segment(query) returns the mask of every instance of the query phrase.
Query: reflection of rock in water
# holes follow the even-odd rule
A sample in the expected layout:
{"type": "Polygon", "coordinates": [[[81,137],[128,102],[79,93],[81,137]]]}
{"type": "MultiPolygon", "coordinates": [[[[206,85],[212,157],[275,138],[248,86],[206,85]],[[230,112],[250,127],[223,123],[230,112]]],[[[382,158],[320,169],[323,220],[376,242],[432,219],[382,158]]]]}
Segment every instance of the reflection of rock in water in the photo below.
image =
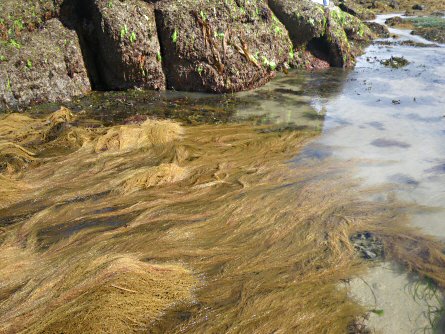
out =
{"type": "MultiPolygon", "coordinates": [[[[14,121],[19,131],[3,135],[5,140],[32,151],[36,157],[18,172],[13,170],[0,176],[0,193],[6,195],[7,201],[0,204],[0,228],[0,331],[13,333],[25,330],[30,333],[52,332],[78,333],[83,332],[104,333],[116,330],[121,333],[144,332],[224,332],[232,330],[244,332],[269,333],[274,331],[318,333],[326,331],[344,332],[364,311],[338,287],[338,283],[365,269],[349,237],[359,231],[369,231],[385,243],[385,253],[444,285],[442,244],[422,237],[400,225],[403,220],[400,212],[409,208],[393,201],[375,203],[359,199],[365,192],[356,188],[344,171],[345,165],[335,161],[325,152],[316,163],[295,165],[288,162],[319,132],[307,128],[258,126],[248,122],[183,127],[173,122],[148,119],[105,127],[89,113],[79,113],[73,118],[65,111],[47,118],[27,118],[26,125],[14,121]],[[52,132],[51,141],[46,141],[44,135],[54,120],[63,120],[64,126],[52,132]],[[68,150],[63,148],[69,140],[73,143],[68,150]]],[[[0,128],[8,128],[11,115],[0,120],[0,128]]]]}

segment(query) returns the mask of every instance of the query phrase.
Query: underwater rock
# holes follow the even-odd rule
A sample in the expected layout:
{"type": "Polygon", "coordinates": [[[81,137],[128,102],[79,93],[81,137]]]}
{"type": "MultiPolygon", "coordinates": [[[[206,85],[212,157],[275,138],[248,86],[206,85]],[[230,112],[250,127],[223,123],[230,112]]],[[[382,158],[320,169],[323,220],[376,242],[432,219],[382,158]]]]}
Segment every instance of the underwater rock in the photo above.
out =
{"type": "Polygon", "coordinates": [[[350,237],[351,242],[353,243],[354,247],[359,253],[361,257],[367,260],[382,260],[384,257],[384,249],[383,242],[372,233],[368,232],[360,232],[350,237]]]}
{"type": "Polygon", "coordinates": [[[52,19],[44,24],[43,28],[36,33],[24,32],[20,42],[11,39],[9,43],[0,43],[0,53],[5,60],[0,62],[0,109],[17,109],[28,105],[45,102],[61,102],[86,93],[91,89],[81,50],[76,33],[64,27],[58,19],[52,19]]]}
{"type": "Polygon", "coordinates": [[[406,58],[402,57],[391,56],[389,59],[383,60],[380,61],[381,64],[387,67],[395,68],[399,68],[407,66],[410,63],[406,58]]]}

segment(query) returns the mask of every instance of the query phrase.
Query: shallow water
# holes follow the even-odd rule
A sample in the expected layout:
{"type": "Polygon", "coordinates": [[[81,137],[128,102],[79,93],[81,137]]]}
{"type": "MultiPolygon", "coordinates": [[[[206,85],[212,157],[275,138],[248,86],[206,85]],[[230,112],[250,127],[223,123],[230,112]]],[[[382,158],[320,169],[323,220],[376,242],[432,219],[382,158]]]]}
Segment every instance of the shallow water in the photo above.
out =
{"type": "MultiPolygon", "coordinates": [[[[369,264],[359,258],[349,237],[356,232],[370,230],[384,240],[388,255],[443,285],[445,281],[444,246],[402,225],[406,221],[437,237],[445,238],[444,148],[445,48],[424,48],[371,45],[353,71],[331,70],[311,73],[291,72],[252,92],[224,96],[163,92],[97,93],[67,105],[74,115],[62,111],[48,118],[51,112],[59,109],[59,105],[34,107],[26,114],[37,119],[2,119],[14,131],[2,130],[1,146],[8,163],[3,168],[0,217],[0,259],[5,265],[0,270],[0,333],[105,332],[117,327],[122,332],[191,332],[266,333],[277,332],[338,333],[360,329],[361,316],[371,310],[365,299],[370,290],[352,280],[350,286],[341,284],[366,271],[369,264]],[[395,55],[407,58],[411,63],[403,69],[387,69],[378,61],[395,55]],[[363,306],[347,296],[350,289],[363,306]],[[183,124],[161,121],[167,117],[183,124]]],[[[425,330],[425,304],[410,304],[409,314],[417,320],[410,324],[402,315],[408,302],[395,288],[392,307],[384,306],[385,315],[369,320],[370,328],[380,322],[382,332],[394,333],[394,318],[405,322],[398,332],[425,330]]],[[[384,275],[379,264],[363,280],[398,288],[413,278],[400,270],[384,275]]],[[[382,292],[387,298],[392,289],[382,292]]]]}

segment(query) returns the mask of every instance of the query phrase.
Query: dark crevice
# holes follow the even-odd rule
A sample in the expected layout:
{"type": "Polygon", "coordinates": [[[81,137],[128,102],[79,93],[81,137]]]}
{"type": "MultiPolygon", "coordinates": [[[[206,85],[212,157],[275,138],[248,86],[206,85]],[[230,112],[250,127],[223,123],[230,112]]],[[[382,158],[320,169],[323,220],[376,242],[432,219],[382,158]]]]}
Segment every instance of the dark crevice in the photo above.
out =
{"type": "Polygon", "coordinates": [[[107,90],[107,89],[104,79],[100,48],[99,47],[99,41],[97,37],[96,27],[94,21],[95,17],[99,17],[100,14],[94,5],[94,1],[90,0],[65,0],[61,6],[60,15],[60,20],[67,28],[75,30],[78,36],[84,61],[90,82],[93,90],[107,90]]]}
{"type": "Polygon", "coordinates": [[[156,29],[159,46],[162,62],[162,70],[164,74],[165,81],[165,85],[166,89],[169,89],[170,85],[169,84],[168,66],[166,64],[166,54],[165,50],[162,36],[161,29],[163,26],[163,19],[161,13],[155,8],[154,12],[155,18],[156,29]]]}
{"type": "Polygon", "coordinates": [[[307,50],[314,56],[319,59],[323,60],[327,62],[332,66],[331,62],[330,51],[330,47],[328,42],[325,37],[322,37],[318,38],[312,38],[307,45],[307,50]]]}

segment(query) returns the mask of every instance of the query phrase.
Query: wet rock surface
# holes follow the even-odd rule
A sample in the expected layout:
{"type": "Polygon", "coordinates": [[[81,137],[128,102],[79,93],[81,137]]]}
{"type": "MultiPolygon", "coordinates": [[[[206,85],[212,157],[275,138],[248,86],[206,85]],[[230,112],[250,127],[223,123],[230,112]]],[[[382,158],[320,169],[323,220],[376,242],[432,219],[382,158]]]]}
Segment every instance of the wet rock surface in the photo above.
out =
{"type": "Polygon", "coordinates": [[[88,9],[76,18],[75,26],[77,31],[83,36],[88,54],[90,71],[95,88],[107,90],[125,89],[135,87],[151,89],[165,89],[165,79],[162,67],[162,60],[157,32],[153,5],[140,0],[116,1],[97,0],[83,8],[75,2],[64,11],[88,9]]]}
{"type": "Polygon", "coordinates": [[[338,8],[326,9],[311,1],[270,0],[269,4],[271,8],[277,16],[280,21],[288,28],[291,39],[297,52],[294,62],[297,66],[304,64],[309,67],[307,63],[312,64],[317,64],[316,58],[321,60],[325,63],[319,63],[319,67],[325,67],[324,64],[336,67],[350,67],[354,65],[355,61],[354,57],[361,52],[361,43],[367,43],[371,38],[371,32],[360,20],[338,8]],[[311,55],[307,55],[305,51],[309,51],[311,55]]]}
{"type": "Polygon", "coordinates": [[[390,34],[388,28],[385,26],[375,22],[365,22],[365,23],[371,31],[375,33],[378,37],[383,38],[389,38],[390,36],[390,34]]]}
{"type": "Polygon", "coordinates": [[[287,0],[219,2],[215,0],[205,1],[176,1],[168,0],[147,2],[140,0],[117,1],[95,0],[43,0],[31,5],[23,1],[7,1],[0,3],[0,67],[5,74],[0,91],[0,109],[19,109],[34,103],[63,101],[91,90],[116,90],[139,88],[159,90],[168,89],[222,93],[252,89],[268,82],[277,71],[291,67],[307,68],[350,67],[354,65],[355,57],[372,36],[370,30],[357,18],[335,7],[326,9],[321,5],[308,0],[296,2],[287,0]]]}
{"type": "Polygon", "coordinates": [[[36,33],[24,32],[19,41],[15,41],[0,45],[0,53],[5,61],[0,61],[0,109],[15,108],[25,105],[51,101],[66,101],[72,97],[84,94],[90,91],[90,84],[83,60],[80,46],[75,32],[65,28],[59,20],[53,19],[44,24],[43,28],[36,33]]]}
{"type": "Polygon", "coordinates": [[[400,57],[392,56],[388,59],[380,61],[382,65],[393,68],[399,68],[407,66],[409,63],[409,61],[403,57],[400,57]]]}
{"type": "Polygon", "coordinates": [[[372,20],[376,17],[374,13],[370,10],[365,7],[361,6],[355,2],[354,2],[350,0],[344,0],[339,3],[340,10],[341,9],[345,12],[346,12],[363,20],[372,20]]]}
{"type": "Polygon", "coordinates": [[[262,85],[272,77],[276,68],[288,62],[291,45],[286,29],[274,16],[264,1],[251,2],[247,1],[240,1],[228,4],[215,1],[200,3],[193,1],[164,1],[159,3],[156,14],[164,61],[164,68],[166,72],[168,88],[177,90],[213,92],[217,93],[232,92],[249,89],[262,85]]]}
{"type": "Polygon", "coordinates": [[[431,16],[418,17],[408,18],[404,18],[397,16],[386,20],[386,24],[400,28],[413,29],[412,34],[421,36],[426,39],[435,42],[441,43],[445,43],[445,20],[443,17],[431,16]]]}

